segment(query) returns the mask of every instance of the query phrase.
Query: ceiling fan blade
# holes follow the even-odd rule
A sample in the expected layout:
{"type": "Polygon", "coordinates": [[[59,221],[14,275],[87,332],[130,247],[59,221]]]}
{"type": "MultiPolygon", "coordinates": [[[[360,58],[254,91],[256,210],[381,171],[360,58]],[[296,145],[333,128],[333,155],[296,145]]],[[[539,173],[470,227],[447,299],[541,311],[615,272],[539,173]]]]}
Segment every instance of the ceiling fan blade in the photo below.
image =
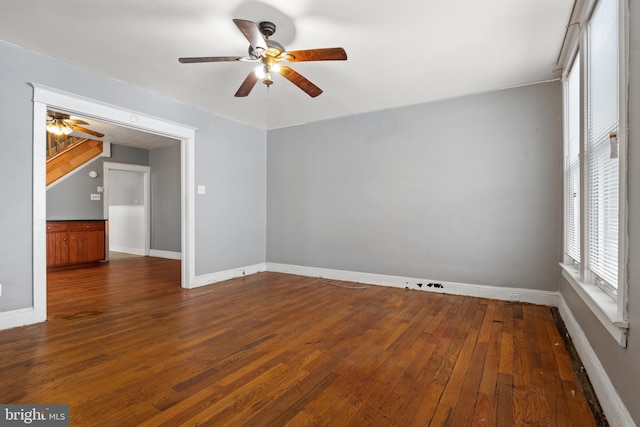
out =
{"type": "Polygon", "coordinates": [[[84,133],[100,138],[104,137],[104,134],[97,132],[91,130],[80,126],[75,125],[71,125],[71,126],[73,129],[78,131],[84,133]]]}
{"type": "Polygon", "coordinates": [[[53,119],[69,119],[70,117],[70,115],[49,110],[47,110],[47,114],[48,118],[53,119]]]}
{"type": "Polygon", "coordinates": [[[66,122],[71,125],[88,125],[90,124],[85,121],[77,119],[67,119],[66,122]]]}
{"type": "Polygon", "coordinates": [[[253,21],[244,20],[240,19],[233,19],[233,21],[247,39],[254,50],[259,50],[266,51],[268,48],[267,44],[258,27],[253,21]]]}
{"type": "Polygon", "coordinates": [[[244,60],[247,58],[236,56],[217,56],[213,57],[182,57],[177,59],[181,63],[192,63],[213,62],[220,62],[237,61],[244,60]]]}
{"type": "Polygon", "coordinates": [[[304,91],[311,97],[316,97],[322,93],[323,91],[318,87],[310,81],[300,74],[291,68],[287,66],[281,66],[280,73],[281,75],[304,91]]]}
{"type": "Polygon", "coordinates": [[[347,54],[343,48],[321,48],[317,49],[302,50],[286,52],[286,57],[284,58],[290,62],[313,61],[338,60],[347,60],[347,54]]]}
{"type": "Polygon", "coordinates": [[[254,72],[250,72],[245,79],[237,91],[234,96],[237,97],[247,97],[259,79],[254,72]]]}

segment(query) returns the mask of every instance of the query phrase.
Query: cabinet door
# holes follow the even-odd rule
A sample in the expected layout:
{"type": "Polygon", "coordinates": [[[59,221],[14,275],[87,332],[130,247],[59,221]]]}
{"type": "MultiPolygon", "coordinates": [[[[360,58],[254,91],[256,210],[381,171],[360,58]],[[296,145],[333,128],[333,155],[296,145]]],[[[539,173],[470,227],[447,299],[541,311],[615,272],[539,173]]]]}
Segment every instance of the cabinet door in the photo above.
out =
{"type": "Polygon", "coordinates": [[[100,261],[105,259],[105,231],[104,222],[78,222],[70,225],[69,238],[69,261],[72,263],[79,263],[100,261]]]}
{"type": "Polygon", "coordinates": [[[47,223],[47,229],[46,238],[47,246],[46,250],[47,256],[47,266],[57,266],[67,264],[69,263],[68,236],[68,231],[67,233],[68,225],[65,223],[47,223]]]}
{"type": "Polygon", "coordinates": [[[63,265],[69,263],[68,235],[66,231],[62,232],[51,232],[47,233],[47,266],[54,266],[63,265]]]}

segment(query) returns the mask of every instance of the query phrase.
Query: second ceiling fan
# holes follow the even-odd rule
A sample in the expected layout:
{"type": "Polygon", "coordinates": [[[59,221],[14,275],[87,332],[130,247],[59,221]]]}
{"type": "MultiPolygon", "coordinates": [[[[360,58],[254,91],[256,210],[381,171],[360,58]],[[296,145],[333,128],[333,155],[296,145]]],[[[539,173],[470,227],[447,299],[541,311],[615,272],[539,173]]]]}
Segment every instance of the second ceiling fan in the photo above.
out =
{"type": "Polygon", "coordinates": [[[233,21],[250,43],[249,57],[233,56],[196,57],[179,58],[180,63],[224,62],[235,61],[260,63],[260,68],[250,73],[245,79],[235,94],[236,97],[247,97],[260,78],[267,87],[273,83],[272,73],[277,72],[301,89],[311,97],[315,97],[323,93],[320,88],[290,67],[280,63],[284,61],[291,62],[338,60],[347,60],[347,54],[342,47],[288,51],[279,43],[268,38],[275,33],[276,27],[272,22],[265,21],[257,24],[252,21],[237,19],[233,19],[233,21]]]}
{"type": "Polygon", "coordinates": [[[80,119],[72,119],[71,115],[48,110],[47,113],[47,123],[46,128],[47,132],[52,133],[58,136],[63,135],[68,135],[75,131],[90,135],[99,138],[104,137],[104,134],[83,127],[83,125],[91,125],[87,122],[80,119]]]}

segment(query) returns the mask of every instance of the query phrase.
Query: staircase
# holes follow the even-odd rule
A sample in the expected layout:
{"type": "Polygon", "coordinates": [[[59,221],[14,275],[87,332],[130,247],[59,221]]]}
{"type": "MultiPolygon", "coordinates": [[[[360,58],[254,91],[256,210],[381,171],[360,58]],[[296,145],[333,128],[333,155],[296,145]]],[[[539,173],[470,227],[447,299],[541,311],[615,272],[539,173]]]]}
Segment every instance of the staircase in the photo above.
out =
{"type": "Polygon", "coordinates": [[[103,150],[103,143],[100,141],[72,136],[55,136],[48,132],[47,148],[46,171],[46,184],[47,186],[56,181],[85,163],[92,160],[101,154],[103,150]]]}

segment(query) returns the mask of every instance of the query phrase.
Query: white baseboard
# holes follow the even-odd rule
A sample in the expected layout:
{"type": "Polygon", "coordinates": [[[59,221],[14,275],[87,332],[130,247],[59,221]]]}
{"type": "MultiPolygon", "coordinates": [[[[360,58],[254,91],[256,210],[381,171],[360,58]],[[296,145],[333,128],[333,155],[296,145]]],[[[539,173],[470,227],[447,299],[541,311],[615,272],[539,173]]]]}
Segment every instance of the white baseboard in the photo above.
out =
{"type": "Polygon", "coordinates": [[[37,316],[33,307],[26,308],[0,313],[0,330],[8,329],[28,325],[45,321],[47,319],[41,319],[37,316]]]}
{"type": "Polygon", "coordinates": [[[204,275],[195,276],[194,287],[198,287],[207,285],[222,281],[245,276],[266,271],[266,262],[227,270],[204,275]]]}
{"type": "Polygon", "coordinates": [[[110,251],[129,254],[144,256],[145,255],[145,251],[141,248],[137,248],[123,247],[110,245],[109,248],[110,251]]]}
{"type": "Polygon", "coordinates": [[[586,371],[599,401],[603,411],[606,416],[610,426],[632,427],[636,426],[626,406],[625,406],[579,324],[567,304],[562,295],[559,295],[558,309],[563,321],[586,371]]]}
{"type": "Polygon", "coordinates": [[[168,259],[181,260],[181,252],[166,251],[162,250],[152,249],[150,251],[150,256],[163,258],[168,259]]]}
{"type": "Polygon", "coordinates": [[[267,263],[267,271],[285,273],[313,277],[317,277],[368,284],[412,289],[433,292],[512,301],[516,301],[556,307],[558,303],[558,293],[553,291],[547,291],[519,288],[478,285],[429,279],[366,273],[274,263],[267,263]],[[433,284],[441,285],[443,287],[434,287],[433,284]]]}

